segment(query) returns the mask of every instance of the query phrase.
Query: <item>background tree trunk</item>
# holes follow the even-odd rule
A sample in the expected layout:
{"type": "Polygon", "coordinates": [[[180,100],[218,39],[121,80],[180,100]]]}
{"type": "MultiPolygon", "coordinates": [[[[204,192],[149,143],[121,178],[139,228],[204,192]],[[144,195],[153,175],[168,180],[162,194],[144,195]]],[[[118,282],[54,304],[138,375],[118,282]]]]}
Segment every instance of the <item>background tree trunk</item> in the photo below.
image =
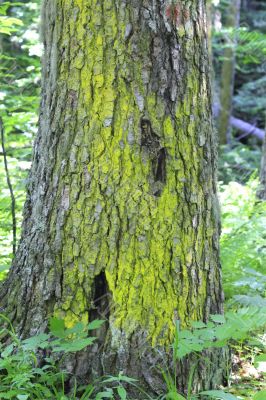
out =
{"type": "Polygon", "coordinates": [[[218,122],[218,127],[220,142],[220,144],[225,144],[230,142],[231,138],[231,127],[230,120],[232,108],[232,100],[234,88],[235,66],[235,51],[237,38],[237,34],[236,30],[239,26],[240,10],[241,0],[231,0],[228,6],[225,27],[229,29],[226,45],[223,56],[224,58],[222,65],[220,88],[220,101],[221,107],[218,122]]]}
{"type": "MultiPolygon", "coordinates": [[[[72,361],[73,371],[79,375],[122,372],[137,377],[154,391],[163,389],[155,365],[159,358],[161,363],[167,359],[168,347],[173,337],[175,320],[180,319],[184,327],[190,320],[207,320],[211,313],[221,313],[223,300],[219,261],[219,213],[216,192],[216,140],[212,130],[206,14],[204,1],[166,3],[162,1],[88,0],[44,0],[42,21],[45,52],[43,62],[43,88],[39,132],[36,140],[25,208],[22,238],[13,267],[1,292],[1,303],[22,336],[27,336],[46,329],[48,319],[52,314],[65,319],[69,327],[79,320],[86,322],[104,316],[108,322],[98,331],[98,344],[72,361]],[[162,351],[152,350],[154,346],[160,347],[162,351]]],[[[197,373],[196,382],[206,387],[221,378],[221,353],[216,353],[214,365],[197,373]]],[[[187,366],[180,368],[180,387],[185,388],[187,366]]]]}
{"type": "Polygon", "coordinates": [[[266,136],[265,134],[264,139],[262,151],[261,169],[260,172],[260,185],[257,193],[258,197],[262,200],[266,200],[266,136]]]}

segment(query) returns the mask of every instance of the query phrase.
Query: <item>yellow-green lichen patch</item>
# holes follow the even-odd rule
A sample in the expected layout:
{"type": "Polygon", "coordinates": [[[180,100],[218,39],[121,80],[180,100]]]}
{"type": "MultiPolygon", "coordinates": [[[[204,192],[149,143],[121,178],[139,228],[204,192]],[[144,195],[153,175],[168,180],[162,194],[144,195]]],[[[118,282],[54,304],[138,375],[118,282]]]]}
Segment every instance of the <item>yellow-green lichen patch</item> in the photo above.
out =
{"type": "Polygon", "coordinates": [[[173,337],[176,317],[186,326],[190,318],[198,319],[202,317],[206,298],[208,270],[203,271],[204,246],[210,246],[214,229],[201,214],[206,205],[202,185],[200,181],[203,149],[198,146],[197,131],[202,111],[207,104],[200,94],[199,76],[196,67],[185,74],[186,91],[170,114],[162,96],[149,87],[150,62],[148,58],[151,41],[149,30],[136,43],[137,50],[145,52],[145,60],[137,59],[132,62],[134,50],[125,38],[126,27],[131,23],[129,12],[122,8],[117,10],[112,0],[105,0],[100,8],[99,1],[65,0],[60,2],[64,10],[64,24],[60,38],[62,46],[71,37],[73,56],[70,60],[64,59],[60,67],[58,81],[67,82],[66,99],[66,118],[61,121],[63,131],[75,132],[73,142],[68,144],[71,157],[64,159],[65,171],[59,163],[56,168],[62,179],[62,188],[67,182],[69,186],[69,207],[65,212],[62,226],[63,246],[61,257],[63,288],[61,298],[57,300],[56,313],[66,317],[68,326],[78,319],[87,321],[96,295],[93,289],[95,277],[104,272],[110,293],[110,317],[113,329],[123,331],[129,336],[137,331],[144,331],[153,344],[168,345],[173,337]],[[141,120],[148,119],[152,132],[151,136],[156,142],[156,151],[152,154],[151,147],[143,145],[141,120]],[[159,182],[154,171],[159,151],[163,150],[165,158],[165,177],[159,182]]]}

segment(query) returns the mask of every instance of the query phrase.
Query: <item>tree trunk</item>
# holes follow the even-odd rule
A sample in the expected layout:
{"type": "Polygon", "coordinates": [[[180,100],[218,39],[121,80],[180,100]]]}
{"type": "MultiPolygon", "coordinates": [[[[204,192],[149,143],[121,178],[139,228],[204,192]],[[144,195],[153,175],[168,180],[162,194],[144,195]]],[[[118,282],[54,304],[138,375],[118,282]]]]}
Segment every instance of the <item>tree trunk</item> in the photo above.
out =
{"type": "Polygon", "coordinates": [[[262,151],[261,169],[260,172],[260,185],[257,193],[258,197],[262,200],[266,200],[266,136],[265,134],[264,139],[262,151]]]}
{"type": "Polygon", "coordinates": [[[231,140],[231,127],[230,120],[232,108],[232,100],[234,89],[235,67],[235,50],[237,42],[237,37],[236,30],[239,26],[240,8],[241,0],[232,0],[228,6],[227,11],[225,27],[229,29],[229,31],[226,43],[226,47],[223,55],[224,59],[222,65],[220,89],[220,100],[221,108],[218,123],[218,127],[220,142],[220,144],[228,144],[231,140]]]}
{"type": "MultiPolygon", "coordinates": [[[[27,336],[46,329],[48,318],[53,315],[64,319],[69,327],[80,320],[85,322],[104,316],[108,322],[98,331],[98,343],[73,361],[73,371],[79,375],[123,372],[138,378],[155,392],[162,389],[160,377],[155,367],[156,359],[165,360],[173,337],[175,320],[180,319],[184,327],[191,320],[207,320],[210,314],[221,313],[223,300],[219,260],[219,212],[216,191],[216,140],[212,129],[206,14],[203,0],[171,5],[159,0],[104,0],[44,0],[42,21],[45,52],[43,62],[43,88],[39,132],[36,140],[25,208],[22,238],[11,272],[1,291],[1,303],[22,336],[27,336]],[[153,350],[157,345],[162,351],[153,350]]],[[[217,352],[215,367],[210,367],[204,388],[215,382],[220,362],[217,352]]],[[[179,379],[179,386],[184,388],[187,377],[183,374],[179,379]]],[[[203,375],[197,374],[197,385],[202,384],[203,375]]]]}

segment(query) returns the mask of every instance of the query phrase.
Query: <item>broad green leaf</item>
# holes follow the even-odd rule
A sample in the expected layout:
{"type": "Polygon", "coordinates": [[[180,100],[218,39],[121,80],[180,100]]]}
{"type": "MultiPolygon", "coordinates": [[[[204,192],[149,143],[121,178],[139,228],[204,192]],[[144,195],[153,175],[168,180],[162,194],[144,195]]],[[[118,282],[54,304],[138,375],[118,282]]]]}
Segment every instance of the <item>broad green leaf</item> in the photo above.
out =
{"type": "Polygon", "coordinates": [[[0,5],[0,14],[2,15],[6,15],[7,11],[7,10],[10,6],[11,3],[10,2],[6,2],[0,5]]]}
{"type": "Polygon", "coordinates": [[[19,394],[19,391],[17,390],[10,390],[6,392],[0,392],[0,398],[1,400],[4,399],[12,399],[19,394]]]}
{"type": "Polygon", "coordinates": [[[189,330],[181,330],[179,334],[179,338],[182,339],[194,339],[195,337],[191,331],[189,330]]]}
{"type": "Polygon", "coordinates": [[[101,392],[97,394],[95,400],[99,400],[107,398],[113,398],[113,391],[111,390],[109,391],[101,392]]]}
{"type": "Polygon", "coordinates": [[[266,353],[262,354],[261,354],[255,357],[255,363],[260,362],[266,362],[266,353]]]}
{"type": "Polygon", "coordinates": [[[200,394],[209,396],[215,399],[226,400],[238,400],[237,397],[236,397],[229,393],[223,392],[225,391],[215,390],[211,390],[209,391],[205,391],[200,393],[200,394]]]}
{"type": "Polygon", "coordinates": [[[5,16],[0,16],[0,32],[4,34],[11,35],[11,33],[17,30],[19,29],[15,26],[22,26],[23,24],[24,23],[20,20],[19,19],[5,16]]]}
{"type": "Polygon", "coordinates": [[[45,348],[49,346],[51,344],[47,341],[50,339],[50,335],[48,334],[40,334],[24,340],[23,341],[22,343],[24,348],[27,350],[34,350],[38,348],[45,348]]]}
{"type": "Polygon", "coordinates": [[[253,400],[265,400],[266,398],[266,390],[263,390],[255,394],[255,397],[254,395],[253,400]]]}
{"type": "Polygon", "coordinates": [[[96,338],[92,337],[88,337],[90,338],[80,339],[76,339],[73,341],[66,341],[59,343],[54,347],[52,348],[52,352],[65,352],[65,353],[81,351],[82,350],[86,347],[92,344],[96,338]]]}
{"type": "Polygon", "coordinates": [[[113,376],[109,377],[103,380],[102,382],[105,383],[117,382],[119,379],[116,377],[113,376]]]}
{"type": "Polygon", "coordinates": [[[66,337],[65,326],[64,321],[56,318],[51,318],[49,322],[50,330],[52,334],[56,337],[60,338],[64,338],[66,337]]]}
{"type": "Polygon", "coordinates": [[[123,382],[132,383],[137,382],[137,380],[133,378],[128,377],[124,375],[119,374],[118,376],[118,380],[123,382]]]}
{"type": "Polygon", "coordinates": [[[66,336],[68,336],[74,334],[79,334],[85,331],[85,325],[81,322],[79,322],[76,324],[71,328],[66,329],[65,334],[66,332],[66,336]]]}
{"type": "Polygon", "coordinates": [[[127,398],[127,393],[125,389],[123,388],[125,387],[120,386],[118,388],[117,386],[117,391],[119,396],[121,400],[126,400],[127,398]]]}
{"type": "Polygon", "coordinates": [[[90,330],[94,330],[100,328],[101,326],[105,321],[103,320],[95,320],[91,322],[88,325],[88,329],[90,330]]]}
{"type": "Polygon", "coordinates": [[[3,352],[1,353],[1,357],[5,358],[9,356],[10,356],[14,349],[14,344],[12,343],[6,347],[5,348],[3,352]]]}
{"type": "Polygon", "coordinates": [[[220,323],[224,324],[226,321],[225,322],[225,318],[224,316],[219,314],[214,314],[216,315],[211,315],[210,317],[213,322],[220,323]]]}
{"type": "Polygon", "coordinates": [[[200,332],[200,338],[204,340],[205,341],[213,341],[215,337],[215,329],[202,329],[200,332]]]}
{"type": "Polygon", "coordinates": [[[104,378],[103,383],[121,382],[132,383],[138,382],[137,381],[137,380],[133,378],[132,378],[122,375],[119,374],[118,376],[108,376],[105,380],[104,378]]]}

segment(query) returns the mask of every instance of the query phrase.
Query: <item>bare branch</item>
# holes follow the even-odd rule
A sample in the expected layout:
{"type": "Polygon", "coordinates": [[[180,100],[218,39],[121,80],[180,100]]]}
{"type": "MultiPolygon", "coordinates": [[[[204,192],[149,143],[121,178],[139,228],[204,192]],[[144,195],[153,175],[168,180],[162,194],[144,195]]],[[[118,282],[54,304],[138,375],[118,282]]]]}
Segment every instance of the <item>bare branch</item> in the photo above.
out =
{"type": "Polygon", "coordinates": [[[13,256],[15,256],[16,250],[17,235],[16,214],[16,205],[14,193],[10,177],[7,159],[7,154],[5,148],[5,139],[3,121],[1,117],[0,118],[0,123],[1,139],[2,151],[1,155],[3,155],[5,172],[6,176],[6,179],[10,194],[11,200],[11,207],[12,221],[13,241],[13,256]]]}

